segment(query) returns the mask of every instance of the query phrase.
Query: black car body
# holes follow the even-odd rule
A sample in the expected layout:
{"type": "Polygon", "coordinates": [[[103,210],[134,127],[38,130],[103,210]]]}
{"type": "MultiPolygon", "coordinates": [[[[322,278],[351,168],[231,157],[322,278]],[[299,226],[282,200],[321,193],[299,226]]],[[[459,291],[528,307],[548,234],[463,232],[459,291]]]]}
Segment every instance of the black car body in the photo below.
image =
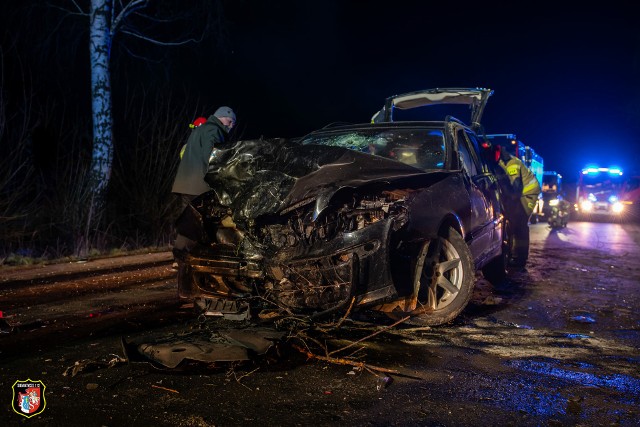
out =
{"type": "Polygon", "coordinates": [[[238,301],[247,308],[276,307],[285,311],[315,317],[366,307],[397,317],[410,315],[413,323],[437,325],[453,320],[467,305],[479,270],[493,280],[503,279],[508,244],[496,180],[481,158],[474,129],[454,118],[433,122],[393,122],[393,110],[410,104],[409,108],[455,100],[471,105],[476,125],[491,90],[483,89],[433,89],[389,98],[380,113],[368,124],[328,127],[296,140],[252,140],[219,147],[212,158],[206,180],[213,190],[196,198],[176,222],[178,232],[195,242],[188,250],[174,252],[179,264],[179,295],[184,298],[193,298],[211,313],[222,314],[239,310],[238,301]]]}

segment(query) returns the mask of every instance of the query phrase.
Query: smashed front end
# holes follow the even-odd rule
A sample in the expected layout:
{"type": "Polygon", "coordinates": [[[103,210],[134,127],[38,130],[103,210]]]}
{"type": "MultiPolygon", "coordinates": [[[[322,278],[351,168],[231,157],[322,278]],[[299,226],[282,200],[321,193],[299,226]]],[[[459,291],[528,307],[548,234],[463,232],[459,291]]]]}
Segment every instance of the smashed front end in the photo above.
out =
{"type": "MultiPolygon", "coordinates": [[[[375,175],[377,170],[389,174],[390,168],[387,160],[324,146],[322,154],[310,152],[313,147],[300,147],[278,140],[274,141],[250,141],[218,151],[218,162],[212,162],[207,179],[213,190],[196,198],[176,222],[177,232],[194,242],[187,250],[173,250],[179,264],[178,285],[180,298],[208,298],[224,305],[228,301],[252,301],[295,313],[318,315],[340,309],[353,301],[361,306],[382,302],[396,296],[390,269],[390,249],[393,245],[394,234],[408,222],[407,202],[412,196],[412,190],[397,190],[388,185],[388,180],[362,179],[363,172],[353,181],[354,172],[344,173],[340,171],[353,169],[375,175]]],[[[415,170],[401,166],[400,176],[416,174],[415,170]]]]}
{"type": "Polygon", "coordinates": [[[196,244],[190,251],[177,252],[176,256],[189,273],[181,275],[179,284],[180,296],[185,298],[210,297],[229,299],[256,298],[297,313],[319,313],[336,310],[349,304],[354,297],[358,305],[372,304],[393,297],[395,293],[389,266],[392,232],[402,227],[407,221],[407,213],[404,206],[406,195],[402,192],[383,192],[377,195],[367,195],[344,200],[327,208],[323,214],[315,218],[315,200],[276,215],[270,215],[246,222],[234,221],[232,212],[216,203],[215,193],[210,193],[198,199],[181,218],[179,229],[193,228],[191,237],[199,237],[196,244]]]}

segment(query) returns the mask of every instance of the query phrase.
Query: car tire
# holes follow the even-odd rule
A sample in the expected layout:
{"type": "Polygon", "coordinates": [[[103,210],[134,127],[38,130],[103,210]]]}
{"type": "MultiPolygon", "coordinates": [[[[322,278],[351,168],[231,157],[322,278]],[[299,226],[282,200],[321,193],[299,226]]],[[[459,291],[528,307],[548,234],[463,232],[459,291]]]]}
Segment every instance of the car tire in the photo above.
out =
{"type": "Polygon", "coordinates": [[[414,274],[414,280],[419,280],[418,295],[418,307],[408,314],[412,317],[405,323],[416,325],[436,326],[452,321],[467,305],[471,297],[475,281],[474,263],[469,248],[459,233],[450,227],[441,237],[424,243],[417,257],[414,274]]]}

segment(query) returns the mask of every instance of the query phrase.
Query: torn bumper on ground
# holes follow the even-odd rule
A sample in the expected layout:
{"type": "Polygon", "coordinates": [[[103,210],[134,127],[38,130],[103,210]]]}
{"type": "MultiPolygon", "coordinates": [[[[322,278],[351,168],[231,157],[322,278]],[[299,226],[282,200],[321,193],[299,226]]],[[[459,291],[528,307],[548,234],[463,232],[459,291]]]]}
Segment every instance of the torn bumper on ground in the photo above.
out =
{"type": "Polygon", "coordinates": [[[182,335],[172,335],[157,337],[143,337],[135,338],[129,341],[122,337],[122,343],[123,351],[128,362],[133,365],[147,365],[160,370],[183,370],[194,364],[204,364],[215,367],[219,364],[234,362],[245,362],[259,356],[263,356],[284,337],[285,333],[266,328],[252,327],[245,329],[224,329],[213,331],[204,330],[182,335]]]}

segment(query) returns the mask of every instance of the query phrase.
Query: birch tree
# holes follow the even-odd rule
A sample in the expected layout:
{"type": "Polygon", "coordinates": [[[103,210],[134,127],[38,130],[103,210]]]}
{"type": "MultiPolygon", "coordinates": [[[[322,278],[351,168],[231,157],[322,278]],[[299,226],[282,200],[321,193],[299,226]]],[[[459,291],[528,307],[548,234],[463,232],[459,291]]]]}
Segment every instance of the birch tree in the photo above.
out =
{"type": "MultiPolygon", "coordinates": [[[[111,97],[111,91],[109,65],[111,46],[114,34],[118,28],[118,24],[128,13],[147,2],[140,0],[133,1],[121,10],[115,21],[111,22],[113,1],[105,0],[91,0],[91,6],[89,15],[90,39],[89,44],[90,56],[93,132],[93,144],[92,167],[95,193],[102,196],[110,178],[113,153],[112,132],[111,97]]],[[[94,202],[93,207],[99,207],[94,202]]]]}

